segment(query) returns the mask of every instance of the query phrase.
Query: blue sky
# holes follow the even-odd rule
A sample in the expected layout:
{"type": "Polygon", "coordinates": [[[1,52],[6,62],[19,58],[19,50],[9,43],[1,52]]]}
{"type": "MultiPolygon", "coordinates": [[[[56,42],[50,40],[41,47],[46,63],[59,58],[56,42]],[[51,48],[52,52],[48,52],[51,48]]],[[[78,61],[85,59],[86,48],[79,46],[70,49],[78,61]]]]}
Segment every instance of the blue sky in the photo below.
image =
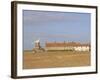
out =
{"type": "Polygon", "coordinates": [[[91,14],[89,13],[85,13],[69,12],[61,12],[47,11],[43,11],[27,10],[23,10],[23,35],[24,33],[23,37],[24,43],[23,41],[24,49],[24,50],[27,49],[31,50],[34,46],[34,44],[32,44],[35,40],[40,39],[41,45],[44,46],[45,46],[45,42],[55,42],[53,41],[60,42],[64,42],[64,41],[68,42],[72,41],[84,43],[89,43],[90,41],[91,26],[90,23],[91,25],[90,19],[91,21],[91,14]]]}

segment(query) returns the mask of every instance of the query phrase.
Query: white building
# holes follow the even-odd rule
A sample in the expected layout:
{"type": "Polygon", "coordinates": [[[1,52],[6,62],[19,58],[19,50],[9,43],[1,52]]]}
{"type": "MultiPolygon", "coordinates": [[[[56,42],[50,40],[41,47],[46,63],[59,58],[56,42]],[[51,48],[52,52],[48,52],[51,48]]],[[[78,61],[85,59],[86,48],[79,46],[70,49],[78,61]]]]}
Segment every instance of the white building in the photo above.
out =
{"type": "Polygon", "coordinates": [[[48,50],[46,51],[51,50],[63,50],[76,51],[90,51],[90,44],[82,44],[74,42],[66,42],[68,43],[64,42],[62,43],[60,42],[47,42],[45,45],[45,50],[48,50]]]}

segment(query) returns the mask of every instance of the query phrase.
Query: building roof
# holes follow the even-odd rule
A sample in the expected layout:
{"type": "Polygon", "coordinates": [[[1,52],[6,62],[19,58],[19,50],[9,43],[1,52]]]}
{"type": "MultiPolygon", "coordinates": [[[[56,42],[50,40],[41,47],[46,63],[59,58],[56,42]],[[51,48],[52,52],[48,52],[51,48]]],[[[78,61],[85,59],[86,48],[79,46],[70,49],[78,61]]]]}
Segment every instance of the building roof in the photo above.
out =
{"type": "Polygon", "coordinates": [[[61,47],[74,46],[90,46],[90,44],[84,44],[73,42],[46,42],[45,46],[48,47],[61,47]]]}

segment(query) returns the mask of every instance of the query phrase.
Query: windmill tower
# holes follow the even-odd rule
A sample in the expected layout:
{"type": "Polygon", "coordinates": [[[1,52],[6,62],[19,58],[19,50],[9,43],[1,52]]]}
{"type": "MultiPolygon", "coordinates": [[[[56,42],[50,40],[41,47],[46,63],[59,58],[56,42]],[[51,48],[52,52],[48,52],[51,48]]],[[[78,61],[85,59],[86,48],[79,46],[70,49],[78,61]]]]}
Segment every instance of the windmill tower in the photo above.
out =
{"type": "Polygon", "coordinates": [[[38,40],[34,41],[35,47],[34,49],[33,47],[33,53],[41,53],[45,51],[45,49],[41,47],[39,38],[38,40]]]}
{"type": "Polygon", "coordinates": [[[35,48],[40,49],[40,40],[39,39],[34,42],[35,44],[35,48]]]}

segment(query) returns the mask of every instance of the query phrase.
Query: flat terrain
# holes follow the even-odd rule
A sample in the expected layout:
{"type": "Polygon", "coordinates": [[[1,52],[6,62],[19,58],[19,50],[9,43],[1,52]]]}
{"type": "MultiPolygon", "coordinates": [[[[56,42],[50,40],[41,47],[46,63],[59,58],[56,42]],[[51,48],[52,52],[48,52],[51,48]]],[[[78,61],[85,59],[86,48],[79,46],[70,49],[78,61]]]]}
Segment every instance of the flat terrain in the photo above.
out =
{"type": "Polygon", "coordinates": [[[62,51],[64,52],[58,51],[52,52],[48,51],[50,52],[36,53],[32,53],[32,51],[24,51],[23,58],[23,68],[26,69],[42,68],[48,68],[63,67],[68,67],[83,66],[89,66],[90,64],[90,52],[83,52],[69,51],[62,51]]]}

